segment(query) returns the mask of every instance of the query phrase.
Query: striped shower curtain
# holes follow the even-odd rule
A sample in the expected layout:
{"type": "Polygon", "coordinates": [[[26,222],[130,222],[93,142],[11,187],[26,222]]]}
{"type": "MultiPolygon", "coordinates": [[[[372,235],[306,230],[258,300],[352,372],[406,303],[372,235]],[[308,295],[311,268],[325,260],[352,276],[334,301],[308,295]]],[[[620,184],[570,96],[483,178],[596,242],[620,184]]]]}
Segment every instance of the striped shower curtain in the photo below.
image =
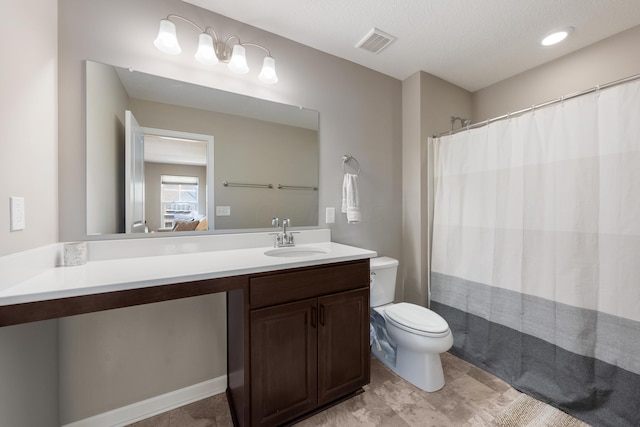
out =
{"type": "Polygon", "coordinates": [[[431,308],[447,320],[454,335],[453,353],[499,376],[518,389],[555,406],[595,426],[640,426],[640,80],[566,100],[479,128],[432,140],[434,155],[434,206],[431,275],[431,308]]]}

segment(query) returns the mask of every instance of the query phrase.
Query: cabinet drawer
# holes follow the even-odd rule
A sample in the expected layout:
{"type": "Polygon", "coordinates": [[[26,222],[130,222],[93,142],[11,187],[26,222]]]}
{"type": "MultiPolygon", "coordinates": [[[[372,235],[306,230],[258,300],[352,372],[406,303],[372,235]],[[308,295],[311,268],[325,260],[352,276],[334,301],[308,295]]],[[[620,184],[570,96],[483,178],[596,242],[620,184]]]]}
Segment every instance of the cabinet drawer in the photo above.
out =
{"type": "Polygon", "coordinates": [[[369,286],[369,259],[293,270],[289,272],[281,272],[251,277],[250,282],[250,304],[252,309],[314,297],[320,296],[336,292],[369,286]]]}

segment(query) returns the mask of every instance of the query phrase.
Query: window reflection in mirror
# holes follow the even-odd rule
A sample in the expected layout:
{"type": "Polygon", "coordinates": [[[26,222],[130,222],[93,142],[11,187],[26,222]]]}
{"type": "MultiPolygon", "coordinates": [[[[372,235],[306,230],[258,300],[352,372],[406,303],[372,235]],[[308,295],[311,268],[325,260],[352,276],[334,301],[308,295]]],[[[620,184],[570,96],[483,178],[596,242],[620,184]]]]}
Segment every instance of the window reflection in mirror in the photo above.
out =
{"type": "Polygon", "coordinates": [[[200,214],[198,202],[198,192],[199,178],[196,176],[183,176],[161,175],[161,204],[160,208],[161,212],[161,224],[158,229],[164,231],[175,231],[178,226],[184,226],[181,224],[193,224],[194,228],[207,216],[200,214]]]}

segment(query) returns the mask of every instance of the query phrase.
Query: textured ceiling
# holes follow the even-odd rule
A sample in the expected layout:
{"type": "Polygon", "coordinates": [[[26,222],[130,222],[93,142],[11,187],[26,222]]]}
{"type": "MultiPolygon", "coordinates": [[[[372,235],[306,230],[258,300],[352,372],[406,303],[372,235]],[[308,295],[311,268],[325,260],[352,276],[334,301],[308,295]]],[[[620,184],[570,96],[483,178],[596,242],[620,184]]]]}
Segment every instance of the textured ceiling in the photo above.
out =
{"type": "Polygon", "coordinates": [[[236,20],[378,71],[401,80],[420,70],[431,73],[472,92],[591,44],[624,30],[640,24],[640,0],[259,0],[183,0],[190,3],[236,20]],[[353,47],[374,27],[399,38],[378,55],[353,47]],[[552,30],[571,25],[576,31],[563,43],[553,47],[541,47],[538,41],[552,30]]]}

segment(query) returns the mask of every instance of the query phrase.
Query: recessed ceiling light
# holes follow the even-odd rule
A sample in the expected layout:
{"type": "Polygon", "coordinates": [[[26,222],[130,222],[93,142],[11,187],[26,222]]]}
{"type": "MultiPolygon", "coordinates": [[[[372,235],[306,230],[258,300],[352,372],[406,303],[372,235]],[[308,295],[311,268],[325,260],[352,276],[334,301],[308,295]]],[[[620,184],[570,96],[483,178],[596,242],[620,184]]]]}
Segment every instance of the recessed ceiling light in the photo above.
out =
{"type": "Polygon", "coordinates": [[[559,43],[565,39],[574,31],[574,27],[567,27],[557,31],[555,31],[542,39],[541,44],[544,46],[550,46],[559,43]]]}

